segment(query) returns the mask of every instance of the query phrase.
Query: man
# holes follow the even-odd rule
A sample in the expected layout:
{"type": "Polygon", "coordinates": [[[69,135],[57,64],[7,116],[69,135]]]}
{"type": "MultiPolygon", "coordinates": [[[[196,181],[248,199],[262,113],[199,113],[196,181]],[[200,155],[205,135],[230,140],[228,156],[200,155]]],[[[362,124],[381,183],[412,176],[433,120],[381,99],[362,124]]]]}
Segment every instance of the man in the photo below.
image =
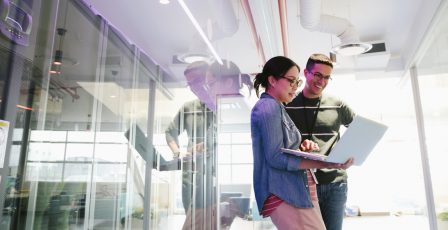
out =
{"type": "MultiPolygon", "coordinates": [[[[334,144],[339,140],[340,136],[339,130],[341,125],[348,126],[352,121],[354,117],[354,112],[343,102],[338,98],[322,94],[324,90],[331,80],[331,75],[333,68],[330,58],[322,54],[312,54],[308,60],[304,71],[305,81],[304,89],[285,107],[288,113],[301,133],[303,140],[308,139],[314,141],[319,145],[320,151],[315,153],[328,155],[334,144]]],[[[345,170],[339,169],[321,169],[316,171],[317,185],[317,190],[322,217],[328,230],[341,230],[347,196],[347,175],[345,170]]]]}

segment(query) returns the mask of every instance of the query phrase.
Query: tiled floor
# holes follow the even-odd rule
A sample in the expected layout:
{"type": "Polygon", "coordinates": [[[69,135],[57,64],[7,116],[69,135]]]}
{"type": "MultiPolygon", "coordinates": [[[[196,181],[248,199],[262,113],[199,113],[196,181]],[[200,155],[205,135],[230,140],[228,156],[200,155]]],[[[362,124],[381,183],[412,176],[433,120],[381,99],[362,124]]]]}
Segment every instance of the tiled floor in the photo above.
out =
{"type": "Polygon", "coordinates": [[[418,216],[405,215],[401,216],[377,216],[355,217],[351,217],[345,218],[343,228],[345,230],[360,230],[358,229],[367,230],[376,230],[380,229],[385,230],[401,229],[412,230],[429,230],[429,226],[428,219],[423,216],[418,216]]]}
{"type": "MultiPolygon", "coordinates": [[[[423,216],[408,216],[405,215],[401,216],[376,216],[348,217],[344,219],[343,230],[379,230],[393,230],[397,229],[416,230],[429,230],[429,226],[427,218],[423,216]]],[[[263,224],[250,221],[246,221],[241,219],[235,219],[235,220],[230,229],[234,230],[259,229],[270,229],[274,230],[276,228],[265,221],[265,223],[263,224]]],[[[439,230],[448,230],[448,221],[445,221],[445,223],[439,224],[439,230]]]]}
{"type": "MultiPolygon", "coordinates": [[[[399,230],[403,229],[408,230],[429,230],[428,219],[424,216],[401,215],[403,216],[372,216],[350,217],[345,218],[344,221],[343,230],[399,230]]],[[[248,221],[237,217],[229,229],[232,230],[274,230],[276,229],[271,222],[266,219],[262,221],[248,221]]],[[[158,226],[153,226],[154,229],[182,229],[182,225],[185,217],[184,215],[174,215],[166,218],[162,218],[158,226]]],[[[438,222],[438,230],[448,230],[448,221],[438,222]]],[[[135,222],[133,225],[134,229],[139,229],[135,222]]],[[[70,229],[78,229],[76,226],[71,226],[70,229]]],[[[104,229],[98,226],[93,229],[104,229]]],[[[81,229],[82,225],[77,226],[81,229]]]]}

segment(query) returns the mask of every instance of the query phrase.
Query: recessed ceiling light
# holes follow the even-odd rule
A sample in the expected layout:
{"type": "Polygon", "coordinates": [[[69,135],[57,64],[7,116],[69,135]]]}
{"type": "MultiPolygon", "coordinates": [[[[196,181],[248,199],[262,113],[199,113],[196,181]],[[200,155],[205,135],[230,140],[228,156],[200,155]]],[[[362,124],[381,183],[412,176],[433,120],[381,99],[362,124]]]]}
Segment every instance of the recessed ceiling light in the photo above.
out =
{"type": "Polygon", "coordinates": [[[372,45],[367,43],[351,43],[349,44],[343,44],[333,47],[331,51],[332,53],[344,56],[349,56],[358,55],[364,53],[368,51],[372,48],[372,45]]]}
{"type": "Polygon", "coordinates": [[[160,3],[164,5],[168,4],[171,2],[168,0],[159,0],[159,4],[160,3]]]}
{"type": "Polygon", "coordinates": [[[205,34],[202,28],[188,7],[185,3],[184,0],[178,0],[178,1],[182,8],[189,18],[193,25],[196,29],[199,34],[208,47],[210,51],[213,55],[215,59],[218,63],[222,65],[223,64],[222,60],[213,46],[208,38],[205,34]]]}
{"type": "Polygon", "coordinates": [[[209,55],[203,54],[184,54],[182,55],[178,55],[177,57],[178,61],[189,64],[199,61],[211,62],[213,59],[213,57],[209,55]]]}

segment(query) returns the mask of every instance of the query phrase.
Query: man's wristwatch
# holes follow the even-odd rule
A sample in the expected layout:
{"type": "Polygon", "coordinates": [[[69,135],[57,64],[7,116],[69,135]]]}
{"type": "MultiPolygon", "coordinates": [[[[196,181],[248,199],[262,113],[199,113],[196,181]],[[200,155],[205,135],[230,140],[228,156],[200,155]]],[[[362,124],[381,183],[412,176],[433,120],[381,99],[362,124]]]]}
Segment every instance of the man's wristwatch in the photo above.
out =
{"type": "Polygon", "coordinates": [[[180,151],[175,151],[177,152],[173,152],[173,156],[174,158],[178,158],[180,155],[180,151]]]}

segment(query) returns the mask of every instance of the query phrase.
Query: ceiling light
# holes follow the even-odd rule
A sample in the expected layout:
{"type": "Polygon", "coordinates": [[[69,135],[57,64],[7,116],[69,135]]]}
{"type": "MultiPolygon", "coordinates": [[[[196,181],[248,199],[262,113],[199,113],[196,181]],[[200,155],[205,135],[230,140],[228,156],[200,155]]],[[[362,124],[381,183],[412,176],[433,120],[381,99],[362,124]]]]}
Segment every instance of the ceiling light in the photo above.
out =
{"type": "Polygon", "coordinates": [[[60,69],[61,65],[60,64],[58,65],[54,63],[51,65],[51,68],[49,72],[51,74],[60,74],[61,72],[61,67],[60,69]]]}
{"type": "Polygon", "coordinates": [[[52,74],[60,74],[60,71],[54,70],[50,70],[49,73],[52,74]]]}
{"type": "Polygon", "coordinates": [[[208,47],[210,51],[213,55],[218,63],[222,65],[223,63],[220,57],[217,53],[210,41],[207,37],[206,35],[199,24],[194,16],[185,3],[184,0],[178,0],[179,3],[184,11],[187,15],[194,26],[208,47]]]}
{"type": "Polygon", "coordinates": [[[164,5],[168,4],[171,2],[168,0],[161,0],[158,2],[164,5]]]}
{"type": "Polygon", "coordinates": [[[351,56],[358,55],[364,53],[368,51],[372,48],[372,45],[367,43],[363,43],[359,42],[361,43],[355,43],[343,44],[336,46],[332,48],[331,52],[338,55],[347,56],[351,56]]]}
{"type": "Polygon", "coordinates": [[[56,65],[61,65],[62,63],[62,48],[65,34],[67,31],[66,29],[62,28],[57,28],[57,33],[59,36],[59,43],[58,48],[55,52],[54,61],[53,63],[56,65]]]}
{"type": "Polygon", "coordinates": [[[54,60],[53,64],[57,65],[61,65],[62,63],[62,57],[63,55],[62,50],[56,50],[55,53],[54,60]]]}
{"type": "Polygon", "coordinates": [[[177,60],[181,62],[189,64],[199,61],[211,62],[213,59],[213,57],[209,55],[203,54],[182,54],[184,55],[180,55],[176,56],[177,60]]]}

